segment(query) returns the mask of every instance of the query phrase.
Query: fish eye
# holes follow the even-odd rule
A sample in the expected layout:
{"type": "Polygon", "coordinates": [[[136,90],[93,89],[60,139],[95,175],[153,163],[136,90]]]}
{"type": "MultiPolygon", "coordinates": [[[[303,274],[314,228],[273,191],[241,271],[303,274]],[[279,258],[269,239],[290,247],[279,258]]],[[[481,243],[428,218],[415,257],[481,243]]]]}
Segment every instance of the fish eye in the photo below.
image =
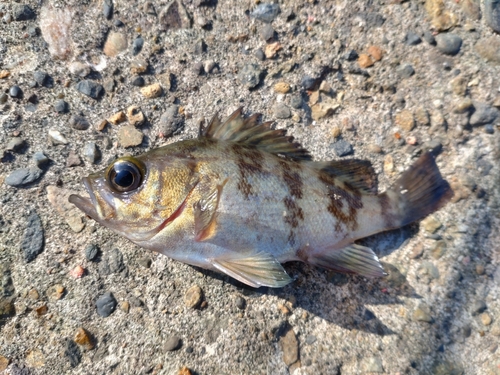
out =
{"type": "Polygon", "coordinates": [[[131,192],[137,189],[141,184],[144,177],[144,169],[142,165],[140,165],[138,161],[126,160],[118,160],[109,167],[107,173],[107,180],[110,186],[115,192],[122,193],[131,192]]]}

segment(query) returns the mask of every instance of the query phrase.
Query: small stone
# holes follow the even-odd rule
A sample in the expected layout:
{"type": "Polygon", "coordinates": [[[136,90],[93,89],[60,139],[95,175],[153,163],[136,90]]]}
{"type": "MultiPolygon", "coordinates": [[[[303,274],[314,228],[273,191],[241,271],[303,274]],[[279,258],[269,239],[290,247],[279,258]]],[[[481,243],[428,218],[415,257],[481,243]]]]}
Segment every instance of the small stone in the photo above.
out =
{"type": "Polygon", "coordinates": [[[317,103],[311,106],[311,116],[313,120],[317,121],[326,117],[333,115],[335,112],[340,106],[339,104],[333,101],[326,101],[318,103],[317,103]]]}
{"type": "Polygon", "coordinates": [[[484,0],[484,13],[486,22],[495,32],[500,33],[500,2],[497,0],[484,0]]]}
{"type": "Polygon", "coordinates": [[[204,40],[202,39],[198,39],[195,44],[194,47],[194,53],[198,55],[200,55],[206,52],[207,48],[207,46],[204,40]]]}
{"type": "Polygon", "coordinates": [[[143,47],[144,43],[144,39],[140,36],[139,36],[133,41],[132,46],[132,53],[134,56],[139,54],[141,51],[143,47]]]}
{"type": "Polygon", "coordinates": [[[72,191],[54,186],[49,186],[46,188],[47,192],[47,198],[51,205],[66,222],[71,229],[76,233],[80,232],[84,229],[85,225],[82,219],[81,211],[68,201],[69,196],[74,193],[72,191]]]}
{"type": "Polygon", "coordinates": [[[261,3],[251,12],[251,16],[255,18],[260,21],[267,23],[272,23],[277,16],[280,12],[280,8],[279,4],[261,3]]]}
{"type": "Polygon", "coordinates": [[[33,76],[35,81],[39,84],[37,85],[43,86],[47,85],[50,77],[49,76],[46,72],[39,71],[35,71],[33,76]]]}
{"type": "Polygon", "coordinates": [[[255,50],[254,55],[258,60],[263,61],[265,60],[265,56],[264,52],[261,48],[257,48],[259,49],[255,50]]]}
{"type": "Polygon", "coordinates": [[[477,264],[475,270],[476,268],[476,273],[479,275],[483,275],[485,272],[485,268],[483,264],[477,264]]]}
{"type": "Polygon", "coordinates": [[[1,70],[0,73],[0,79],[5,79],[9,77],[10,76],[10,72],[7,70],[1,70]]]}
{"type": "Polygon", "coordinates": [[[486,312],[481,314],[480,313],[479,317],[481,321],[484,326],[488,326],[492,323],[492,319],[490,315],[486,312]]]}
{"type": "Polygon", "coordinates": [[[88,121],[87,121],[85,117],[77,115],[73,115],[70,119],[69,123],[72,128],[76,130],[87,130],[90,125],[88,121]]]}
{"type": "Polygon", "coordinates": [[[485,103],[475,102],[474,105],[474,111],[471,116],[469,121],[470,125],[474,126],[478,126],[492,123],[498,119],[500,112],[497,108],[491,106],[485,103]]]}
{"type": "Polygon", "coordinates": [[[82,266],[78,265],[70,271],[70,275],[74,278],[77,279],[82,278],[85,274],[85,270],[82,266]]]}
{"type": "Polygon", "coordinates": [[[436,45],[436,41],[434,36],[431,31],[427,30],[426,30],[423,35],[423,36],[425,40],[428,44],[433,46],[436,45]]]}
{"type": "Polygon", "coordinates": [[[168,338],[163,348],[164,351],[174,351],[180,349],[182,345],[182,343],[181,339],[177,336],[172,336],[168,338]]]}
{"type": "Polygon", "coordinates": [[[390,176],[391,175],[394,173],[394,163],[392,155],[389,154],[388,153],[384,159],[383,168],[385,174],[390,176]]]}
{"type": "Polygon", "coordinates": [[[92,335],[92,334],[85,329],[81,327],[80,327],[75,334],[74,339],[75,342],[86,350],[90,350],[94,349],[95,345],[95,341],[92,335]]]}
{"type": "Polygon", "coordinates": [[[75,151],[71,150],[66,160],[66,166],[68,167],[72,167],[79,166],[83,163],[82,162],[79,156],[75,151]]]}
{"type": "Polygon", "coordinates": [[[115,248],[105,253],[103,258],[99,265],[99,273],[105,276],[112,274],[120,273],[126,269],[123,259],[123,254],[117,249],[115,248]]]}
{"type": "Polygon", "coordinates": [[[286,333],[280,340],[280,345],[283,352],[283,361],[286,366],[291,366],[299,360],[299,344],[293,329],[289,329],[286,333]]]}
{"type": "Polygon", "coordinates": [[[493,35],[487,38],[482,38],[476,43],[475,48],[479,55],[485,59],[485,60],[490,61],[496,64],[500,64],[500,35],[493,35]]]}
{"type": "Polygon", "coordinates": [[[44,246],[44,232],[41,220],[36,212],[33,212],[28,215],[26,228],[21,242],[20,248],[24,255],[26,262],[30,262],[34,260],[43,250],[44,246]]]}
{"type": "Polygon", "coordinates": [[[210,59],[208,60],[206,60],[203,64],[203,66],[205,73],[209,74],[212,73],[212,72],[216,66],[216,64],[214,60],[210,59]]]}
{"type": "Polygon", "coordinates": [[[359,54],[358,62],[359,66],[364,69],[370,67],[374,65],[374,62],[370,56],[371,55],[365,54],[361,54],[360,56],[359,54]]]}
{"type": "Polygon", "coordinates": [[[379,61],[382,59],[384,52],[380,47],[376,46],[370,46],[367,51],[375,61],[379,61]]]}
{"type": "Polygon", "coordinates": [[[459,114],[467,113],[474,109],[473,103],[472,102],[470,98],[466,98],[459,101],[455,104],[453,108],[453,112],[459,114]]]}
{"type": "Polygon", "coordinates": [[[126,121],[128,119],[123,111],[120,111],[116,113],[106,120],[110,123],[114,125],[117,125],[126,121]]]}
{"type": "Polygon", "coordinates": [[[194,285],[187,290],[184,297],[184,301],[185,305],[189,308],[195,309],[196,308],[201,304],[203,297],[203,292],[201,288],[197,285],[194,285]]]}
{"type": "Polygon", "coordinates": [[[111,292],[106,292],[101,297],[100,296],[96,302],[97,314],[103,317],[108,317],[114,312],[117,305],[117,301],[116,300],[111,292]]]}
{"type": "Polygon", "coordinates": [[[467,89],[467,80],[461,74],[450,81],[450,83],[453,93],[459,96],[465,96],[467,89]]]}
{"type": "Polygon", "coordinates": [[[274,38],[275,32],[273,28],[270,24],[265,24],[264,26],[260,28],[260,35],[264,41],[269,42],[273,40],[274,38]]]}
{"type": "Polygon", "coordinates": [[[285,94],[289,92],[290,92],[291,88],[290,84],[289,84],[285,82],[279,82],[275,84],[274,88],[275,92],[285,94]]]}
{"type": "Polygon", "coordinates": [[[104,90],[108,92],[112,92],[115,90],[116,84],[115,80],[111,78],[108,78],[104,80],[103,85],[104,90]]]}
{"type": "Polygon", "coordinates": [[[271,43],[266,45],[264,51],[265,55],[267,59],[270,59],[276,56],[277,52],[282,49],[281,44],[278,42],[274,42],[276,43],[271,43]]]}
{"type": "MultiPolygon", "coordinates": [[[[30,368],[39,368],[44,366],[45,364],[45,358],[42,352],[38,349],[31,349],[33,350],[28,350],[26,354],[26,363],[29,367],[30,368]]],[[[19,371],[21,372],[16,372],[15,375],[20,374],[24,375],[23,372],[19,371]]],[[[30,372],[27,374],[31,374],[31,370],[30,372]]]]}
{"type": "Polygon", "coordinates": [[[257,64],[250,63],[245,65],[239,72],[238,77],[242,84],[249,89],[255,88],[260,82],[262,71],[257,64]]]}
{"type": "Polygon", "coordinates": [[[80,350],[78,346],[74,341],[70,339],[66,339],[65,342],[65,348],[64,353],[68,360],[69,360],[71,367],[77,367],[81,360],[81,354],[80,350]]]}
{"type": "Polygon", "coordinates": [[[244,310],[246,306],[246,301],[243,297],[239,296],[236,296],[235,299],[235,303],[236,307],[240,310],[244,310]]]}
{"type": "Polygon", "coordinates": [[[145,85],[145,81],[143,77],[138,75],[131,77],[130,84],[133,86],[138,87],[142,87],[145,85]]]}
{"type": "Polygon", "coordinates": [[[302,78],[301,83],[302,87],[306,90],[310,91],[313,90],[313,89],[316,84],[316,79],[313,78],[307,75],[306,75],[302,78]]]}
{"type": "Polygon", "coordinates": [[[423,255],[424,249],[424,247],[422,243],[417,243],[419,244],[416,244],[409,255],[410,259],[415,259],[419,258],[423,255]]]}
{"type": "Polygon", "coordinates": [[[75,86],[76,90],[85,95],[97,100],[98,99],[104,94],[104,90],[103,86],[93,81],[89,80],[82,80],[75,86]]]}
{"type": "Polygon", "coordinates": [[[336,126],[333,126],[330,132],[330,133],[333,138],[339,138],[342,132],[340,127],[335,125],[336,126]]]}
{"type": "Polygon", "coordinates": [[[367,357],[362,359],[361,366],[362,368],[364,373],[384,373],[384,370],[381,359],[378,357],[367,357]]]}
{"type": "Polygon", "coordinates": [[[31,167],[29,168],[20,168],[13,171],[5,178],[5,183],[10,186],[17,187],[25,186],[34,182],[38,180],[43,174],[43,170],[37,167],[31,167]]]}
{"type": "Polygon", "coordinates": [[[127,118],[129,123],[135,127],[143,125],[145,121],[145,117],[143,113],[140,108],[140,107],[134,105],[127,108],[127,118]]]}
{"type": "Polygon", "coordinates": [[[455,55],[459,52],[462,45],[462,39],[458,35],[450,33],[444,33],[442,34],[438,34],[436,37],[437,46],[438,50],[444,54],[449,55],[455,55]]]}
{"type": "Polygon", "coordinates": [[[48,313],[48,308],[46,304],[44,304],[35,308],[35,312],[37,313],[37,316],[42,316],[48,313]]]}
{"type": "Polygon", "coordinates": [[[154,83],[154,84],[144,87],[140,90],[144,97],[149,98],[149,99],[154,98],[160,97],[163,93],[163,89],[159,83],[154,83]]]}
{"type": "Polygon", "coordinates": [[[111,0],[104,0],[103,3],[103,9],[102,9],[104,17],[109,20],[112,18],[113,14],[113,1],[111,0]]]}
{"type": "Polygon", "coordinates": [[[412,46],[420,44],[422,40],[421,39],[419,35],[411,31],[408,31],[405,37],[405,44],[412,46]]]}
{"type": "Polygon", "coordinates": [[[431,250],[431,254],[432,258],[436,259],[440,259],[444,254],[446,252],[447,246],[445,241],[444,240],[440,240],[435,242],[431,250]]]}
{"type": "Polygon", "coordinates": [[[120,308],[123,312],[128,313],[130,309],[130,303],[128,301],[124,301],[120,303],[120,308]]]}
{"type": "Polygon", "coordinates": [[[283,103],[276,103],[273,107],[273,113],[275,118],[282,119],[286,119],[291,117],[291,110],[283,103]]]}
{"type": "Polygon", "coordinates": [[[440,227],[441,229],[442,223],[433,215],[428,216],[428,217],[421,221],[421,225],[423,229],[430,233],[435,233],[440,227]]]}
{"type": "Polygon", "coordinates": [[[177,375],[192,375],[192,373],[189,369],[189,368],[184,366],[180,369],[179,370],[179,371],[177,375]]]}
{"type": "Polygon", "coordinates": [[[0,371],[5,371],[7,368],[10,362],[11,361],[7,358],[1,355],[0,356],[0,371]]]}
{"type": "Polygon", "coordinates": [[[418,307],[413,313],[413,318],[415,321],[419,321],[423,322],[430,323],[434,320],[433,319],[429,313],[428,308],[426,307],[418,307]]]}
{"type": "Polygon", "coordinates": [[[96,142],[87,142],[83,148],[83,154],[86,159],[91,163],[94,164],[100,159],[101,155],[101,154],[95,143],[96,142]]]}
{"type": "Polygon", "coordinates": [[[91,70],[90,66],[84,63],[77,61],[73,61],[69,66],[69,71],[73,74],[79,77],[83,78],[90,74],[91,70]]]}
{"type": "Polygon", "coordinates": [[[28,297],[33,300],[38,300],[40,296],[39,295],[39,294],[37,290],[33,288],[34,289],[30,289],[30,291],[28,293],[28,297]]]}
{"type": "Polygon", "coordinates": [[[26,144],[25,140],[19,137],[15,137],[11,139],[10,139],[7,144],[5,148],[6,151],[10,151],[17,152],[21,150],[26,144]]]}
{"type": "Polygon", "coordinates": [[[471,313],[474,315],[478,315],[484,312],[487,308],[486,303],[482,300],[477,300],[472,304],[471,309],[471,313]]]}
{"type": "Polygon", "coordinates": [[[301,96],[299,95],[295,95],[290,98],[290,103],[291,107],[295,109],[299,109],[302,107],[303,101],[301,96]]]}
{"type": "Polygon", "coordinates": [[[383,150],[379,145],[375,144],[369,144],[368,147],[368,151],[373,154],[380,154],[384,151],[383,150]]]}
{"type": "Polygon", "coordinates": [[[152,263],[152,262],[151,258],[147,257],[142,257],[137,260],[138,263],[145,268],[150,268],[152,263]]]}
{"type": "Polygon", "coordinates": [[[398,66],[397,73],[401,78],[408,78],[415,74],[415,71],[412,65],[408,64],[404,64],[399,67],[398,66]]]}
{"type": "Polygon", "coordinates": [[[161,30],[173,30],[189,28],[192,26],[192,22],[191,18],[185,8],[182,1],[174,0],[164,7],[160,13],[158,18],[161,30]]]}
{"type": "Polygon", "coordinates": [[[23,92],[19,86],[15,85],[11,87],[10,87],[9,91],[9,95],[13,98],[18,98],[18,99],[22,98],[23,94],[23,92]]]}
{"type": "Polygon", "coordinates": [[[65,101],[61,99],[60,99],[56,101],[54,105],[54,108],[56,112],[61,114],[63,113],[67,113],[69,110],[69,104],[65,101]]]}
{"type": "Polygon", "coordinates": [[[2,104],[6,103],[8,99],[8,95],[6,93],[2,93],[0,96],[0,104],[2,104]]]}
{"type": "Polygon", "coordinates": [[[64,296],[66,291],[63,285],[59,284],[55,284],[47,289],[46,294],[49,299],[54,301],[59,300],[64,296]]]}
{"type": "Polygon", "coordinates": [[[142,143],[144,135],[141,131],[137,130],[134,125],[125,125],[119,129],[118,134],[118,140],[120,145],[125,148],[138,146],[142,143]]]}
{"type": "Polygon", "coordinates": [[[3,325],[3,322],[7,319],[16,315],[16,311],[14,305],[10,299],[2,299],[4,298],[0,299],[0,321],[3,325]]]}
{"type": "Polygon", "coordinates": [[[179,106],[175,105],[171,105],[165,111],[160,118],[160,128],[161,136],[165,138],[174,135],[178,130],[182,128],[184,122],[182,116],[179,115],[179,106]]]}
{"type": "Polygon", "coordinates": [[[127,49],[127,38],[124,34],[116,32],[110,32],[105,43],[103,50],[104,54],[110,57],[114,57],[123,52],[127,49]]]}
{"type": "Polygon", "coordinates": [[[28,5],[22,4],[15,4],[12,10],[13,17],[15,21],[23,21],[32,20],[36,18],[36,14],[28,5]]]}
{"type": "Polygon", "coordinates": [[[147,61],[143,59],[139,58],[137,58],[131,61],[131,73],[136,74],[141,74],[146,72],[148,68],[149,65],[147,61]]]}
{"type": "Polygon", "coordinates": [[[39,151],[38,151],[34,153],[32,157],[33,162],[35,163],[37,167],[41,168],[48,163],[49,159],[43,152],[39,151]]]}
{"type": "Polygon", "coordinates": [[[408,110],[404,110],[396,114],[395,119],[395,123],[403,130],[407,132],[409,132],[414,129],[415,123],[412,112],[408,110]]]}
{"type": "Polygon", "coordinates": [[[342,139],[330,145],[330,146],[334,151],[338,157],[341,157],[353,154],[354,150],[353,151],[353,146],[348,142],[342,139]]]}
{"type": "Polygon", "coordinates": [[[99,256],[100,251],[99,247],[95,244],[91,244],[87,245],[84,251],[86,259],[90,261],[93,261],[97,260],[98,254],[99,256]]]}

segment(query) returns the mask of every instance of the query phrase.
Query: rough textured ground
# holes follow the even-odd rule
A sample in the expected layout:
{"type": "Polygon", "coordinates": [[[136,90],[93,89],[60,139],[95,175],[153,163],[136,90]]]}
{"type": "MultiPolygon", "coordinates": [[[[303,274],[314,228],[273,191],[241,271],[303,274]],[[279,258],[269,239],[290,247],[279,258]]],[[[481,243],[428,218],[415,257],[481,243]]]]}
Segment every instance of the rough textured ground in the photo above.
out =
{"type": "Polygon", "coordinates": [[[500,295],[499,216],[500,34],[500,7],[494,1],[322,1],[279,0],[280,13],[269,24],[255,18],[257,14],[274,16],[252,1],[184,0],[184,5],[132,0],[94,1],[43,2],[19,0],[0,3],[0,277],[0,372],[7,374],[275,374],[356,374],[360,373],[451,374],[500,374],[500,295]],[[66,206],[67,190],[82,190],[79,178],[103,167],[117,155],[141,153],[153,147],[196,136],[199,122],[218,112],[225,116],[241,105],[286,129],[308,148],[317,160],[329,160],[351,150],[354,157],[371,160],[379,174],[380,187],[385,188],[426,148],[442,149],[436,161],[456,192],[453,201],[425,222],[363,240],[381,257],[390,276],[377,280],[331,273],[296,263],[285,266],[296,281],[283,289],[248,289],[224,276],[195,269],[138,248],[66,206]],[[101,124],[132,105],[138,106],[148,120],[135,130],[128,124],[101,124]],[[96,300],[110,291],[118,304],[108,318],[97,314],[96,300]],[[97,100],[79,92],[77,84],[85,79],[105,87],[97,100]],[[149,98],[140,92],[141,76],[145,86],[159,82],[163,89],[161,97],[149,98]],[[32,168],[19,179],[33,177],[34,182],[13,187],[11,173],[21,168],[32,168]],[[92,261],[87,248],[92,243],[101,249],[92,261]],[[139,35],[144,41],[141,52],[134,42],[139,35]],[[202,296],[187,290],[196,285],[202,289],[202,296]]]}

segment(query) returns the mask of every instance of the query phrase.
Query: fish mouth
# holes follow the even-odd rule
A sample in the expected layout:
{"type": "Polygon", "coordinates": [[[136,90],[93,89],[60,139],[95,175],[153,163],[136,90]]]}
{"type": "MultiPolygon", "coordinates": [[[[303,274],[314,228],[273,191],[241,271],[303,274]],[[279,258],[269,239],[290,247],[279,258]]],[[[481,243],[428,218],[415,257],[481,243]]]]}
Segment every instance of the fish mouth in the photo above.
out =
{"type": "Polygon", "coordinates": [[[70,195],[68,201],[73,204],[87,215],[94,219],[94,220],[98,221],[98,214],[96,208],[96,204],[97,200],[91,186],[91,183],[88,177],[84,177],[82,181],[89,195],[89,198],[83,197],[79,195],[75,194],[70,195]]]}

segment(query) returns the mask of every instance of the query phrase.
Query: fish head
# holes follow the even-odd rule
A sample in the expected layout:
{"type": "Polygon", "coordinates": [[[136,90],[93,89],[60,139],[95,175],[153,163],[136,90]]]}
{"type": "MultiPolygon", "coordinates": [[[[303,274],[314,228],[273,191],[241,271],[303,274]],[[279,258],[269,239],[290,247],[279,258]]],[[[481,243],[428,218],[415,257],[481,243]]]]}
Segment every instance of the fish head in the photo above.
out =
{"type": "Polygon", "coordinates": [[[106,169],[83,178],[83,183],[89,195],[89,198],[78,195],[71,195],[69,201],[75,205],[86,214],[101,224],[137,243],[147,242],[180,216],[183,212],[189,196],[194,189],[197,183],[196,173],[192,164],[188,159],[164,156],[157,152],[134,157],[127,156],[116,159],[106,169]]]}

